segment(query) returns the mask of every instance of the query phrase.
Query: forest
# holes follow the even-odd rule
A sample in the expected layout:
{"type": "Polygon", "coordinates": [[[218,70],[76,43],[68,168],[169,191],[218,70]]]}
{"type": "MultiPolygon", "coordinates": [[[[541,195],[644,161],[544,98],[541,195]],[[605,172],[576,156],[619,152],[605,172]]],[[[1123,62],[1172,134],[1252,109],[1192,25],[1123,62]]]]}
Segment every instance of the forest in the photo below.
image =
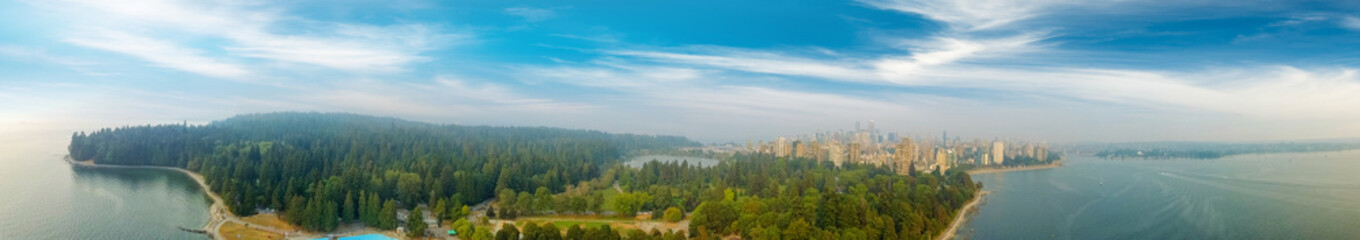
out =
{"type": "MultiPolygon", "coordinates": [[[[779,158],[764,154],[736,154],[711,167],[704,168],[677,163],[648,163],[639,168],[616,166],[608,170],[598,179],[582,182],[555,196],[539,193],[503,191],[497,199],[502,208],[489,215],[509,219],[521,216],[544,214],[615,214],[626,218],[642,212],[651,213],[652,218],[678,218],[678,212],[690,212],[688,231],[690,239],[714,239],[734,235],[748,239],[931,239],[947,228],[958,210],[970,200],[982,186],[974,182],[964,171],[924,172],[912,175],[898,175],[889,169],[868,165],[847,164],[837,168],[829,162],[819,163],[811,159],[779,158]],[[624,191],[614,197],[612,206],[602,206],[599,191],[624,191]],[[618,182],[619,190],[608,185],[618,182]]],[[[669,232],[642,232],[634,230],[624,239],[668,239],[669,232]]]]}
{"type": "MultiPolygon", "coordinates": [[[[724,155],[718,165],[703,167],[679,163],[650,162],[634,169],[619,162],[627,154],[640,151],[667,151],[699,145],[682,137],[637,135],[532,127],[498,127],[442,125],[349,114],[295,113],[246,114],[203,125],[180,124],[125,127],[72,135],[70,157],[102,164],[173,166],[203,173],[209,185],[237,215],[250,215],[265,209],[281,211],[284,219],[307,230],[326,232],[350,222],[388,230],[398,227],[397,211],[425,204],[438,218],[454,221],[450,227],[472,239],[717,239],[734,236],[749,239],[930,239],[945,230],[958,212],[982,187],[961,170],[927,172],[899,175],[887,168],[870,165],[847,164],[840,166],[808,159],[744,153],[724,155]],[[494,233],[482,223],[468,223],[469,205],[496,199],[486,216],[505,219],[538,215],[602,215],[627,218],[645,214],[671,223],[688,219],[688,229],[668,232],[570,227],[563,230],[550,224],[505,225],[494,233]]],[[[411,211],[406,229],[425,229],[419,218],[421,211],[411,211]]]]}
{"type": "Polygon", "coordinates": [[[289,222],[313,231],[329,231],[346,222],[359,222],[382,229],[395,229],[395,209],[413,209],[417,204],[442,205],[453,210],[490,199],[500,190],[528,191],[541,188],[560,193],[569,184],[599,177],[601,170],[613,164],[630,152],[651,149],[671,149],[699,144],[681,137],[623,134],[538,127],[501,127],[434,124],[352,114],[284,112],[242,115],[202,125],[175,124],[120,127],[73,134],[69,150],[71,158],[100,164],[166,166],[183,168],[203,174],[212,191],[220,195],[232,212],[246,217],[262,209],[282,211],[289,222]]]}

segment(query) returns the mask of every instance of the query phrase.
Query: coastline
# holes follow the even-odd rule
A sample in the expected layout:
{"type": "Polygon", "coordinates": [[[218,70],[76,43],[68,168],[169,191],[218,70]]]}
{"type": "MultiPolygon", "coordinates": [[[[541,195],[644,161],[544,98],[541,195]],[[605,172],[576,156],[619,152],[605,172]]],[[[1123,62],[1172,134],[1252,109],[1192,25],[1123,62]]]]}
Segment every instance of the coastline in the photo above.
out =
{"type": "MultiPolygon", "coordinates": [[[[64,160],[73,166],[102,168],[149,169],[159,169],[176,171],[185,174],[196,181],[213,202],[209,209],[209,221],[201,228],[209,234],[211,239],[228,239],[218,231],[225,222],[232,222],[240,224],[246,224],[246,222],[233,214],[225,205],[223,200],[214,192],[210,189],[202,175],[182,168],[161,166],[127,165],[108,165],[96,164],[92,160],[80,161],[76,161],[67,156],[64,160]]],[[[250,226],[253,228],[277,233],[281,232],[268,229],[263,229],[256,226],[250,226]]]]}
{"type": "Polygon", "coordinates": [[[1050,164],[1038,165],[1033,165],[1017,167],[1007,168],[993,168],[977,169],[966,171],[970,175],[976,175],[998,173],[1018,171],[1025,171],[1047,169],[1061,167],[1062,165],[1062,161],[1056,161],[1050,164]]]}
{"type": "Polygon", "coordinates": [[[976,206],[982,199],[986,195],[990,193],[989,191],[980,191],[976,196],[959,211],[957,216],[946,231],[936,238],[936,240],[949,240],[955,237],[957,229],[967,220],[968,213],[976,211],[976,206]]]}

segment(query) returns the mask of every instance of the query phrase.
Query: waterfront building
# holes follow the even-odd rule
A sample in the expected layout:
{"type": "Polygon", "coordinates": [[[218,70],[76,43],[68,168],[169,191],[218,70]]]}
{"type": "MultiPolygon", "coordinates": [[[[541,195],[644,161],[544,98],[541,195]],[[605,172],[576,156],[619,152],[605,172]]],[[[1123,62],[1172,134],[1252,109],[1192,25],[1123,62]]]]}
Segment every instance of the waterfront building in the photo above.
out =
{"type": "Polygon", "coordinates": [[[1004,155],[1005,150],[1004,143],[1000,141],[997,141],[993,143],[992,153],[991,153],[993,157],[992,164],[1000,165],[1004,164],[1004,159],[1005,153],[1004,155]]]}

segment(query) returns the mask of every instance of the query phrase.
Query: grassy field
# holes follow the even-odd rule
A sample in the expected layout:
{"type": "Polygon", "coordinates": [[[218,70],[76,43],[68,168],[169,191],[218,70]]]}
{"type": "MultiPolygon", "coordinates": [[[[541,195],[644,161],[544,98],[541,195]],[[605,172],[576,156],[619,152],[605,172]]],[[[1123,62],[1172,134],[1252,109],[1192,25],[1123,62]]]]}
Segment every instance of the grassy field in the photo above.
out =
{"type": "Polygon", "coordinates": [[[275,214],[257,214],[247,217],[241,219],[254,225],[268,226],[277,229],[287,231],[293,231],[297,229],[293,226],[284,221],[275,214]]]}
{"type": "Polygon", "coordinates": [[[560,229],[566,229],[574,225],[582,226],[584,228],[597,228],[600,226],[610,224],[606,222],[590,221],[565,220],[555,220],[550,222],[560,229]]]}
{"type": "Polygon", "coordinates": [[[560,229],[564,230],[573,225],[581,226],[584,228],[596,228],[605,225],[609,225],[613,228],[626,228],[632,226],[634,222],[624,220],[610,219],[590,219],[560,218],[531,218],[515,222],[518,227],[522,227],[528,223],[541,224],[548,221],[560,229]]]}
{"type": "Polygon", "coordinates": [[[244,239],[283,239],[282,236],[263,231],[252,229],[233,222],[227,222],[222,225],[220,229],[221,234],[227,239],[231,240],[244,239]]]}

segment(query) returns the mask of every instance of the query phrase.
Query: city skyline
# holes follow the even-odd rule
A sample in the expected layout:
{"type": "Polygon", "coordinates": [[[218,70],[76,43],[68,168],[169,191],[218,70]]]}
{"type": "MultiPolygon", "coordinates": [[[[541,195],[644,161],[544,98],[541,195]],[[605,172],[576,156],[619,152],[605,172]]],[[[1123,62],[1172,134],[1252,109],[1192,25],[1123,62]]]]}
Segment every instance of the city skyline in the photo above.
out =
{"type": "Polygon", "coordinates": [[[818,131],[808,134],[798,134],[788,137],[782,136],[767,140],[748,139],[744,145],[733,143],[711,144],[700,149],[711,152],[742,152],[767,154],[780,157],[813,159],[818,162],[829,162],[837,166],[849,163],[885,166],[901,174],[909,174],[911,169],[928,171],[937,169],[943,171],[966,164],[979,168],[997,168],[1005,166],[1006,159],[1025,157],[1024,165],[1051,163],[1062,159],[1061,153],[1054,152],[1046,141],[993,138],[965,138],[957,135],[950,139],[946,130],[937,135],[900,135],[896,132],[880,132],[876,127],[876,121],[870,119],[866,127],[856,120],[853,131],[818,131]],[[938,141],[930,140],[938,136],[938,141]]]}
{"type": "Polygon", "coordinates": [[[0,70],[7,74],[0,81],[0,131],[17,134],[39,131],[91,130],[112,125],[186,122],[200,124],[238,114],[283,111],[348,112],[463,125],[544,126],[649,134],[683,135],[704,142],[738,142],[753,138],[767,139],[816,129],[835,130],[854,120],[873,119],[881,132],[932,133],[948,130],[950,135],[1074,141],[1266,141],[1353,138],[1360,129],[1359,69],[1360,4],[1346,1],[1201,1],[1193,2],[1123,1],[1103,2],[1025,1],[893,0],[770,2],[701,1],[677,3],[411,1],[326,4],[319,2],[202,2],[169,0],[107,1],[16,1],[0,1],[0,70]]]}

